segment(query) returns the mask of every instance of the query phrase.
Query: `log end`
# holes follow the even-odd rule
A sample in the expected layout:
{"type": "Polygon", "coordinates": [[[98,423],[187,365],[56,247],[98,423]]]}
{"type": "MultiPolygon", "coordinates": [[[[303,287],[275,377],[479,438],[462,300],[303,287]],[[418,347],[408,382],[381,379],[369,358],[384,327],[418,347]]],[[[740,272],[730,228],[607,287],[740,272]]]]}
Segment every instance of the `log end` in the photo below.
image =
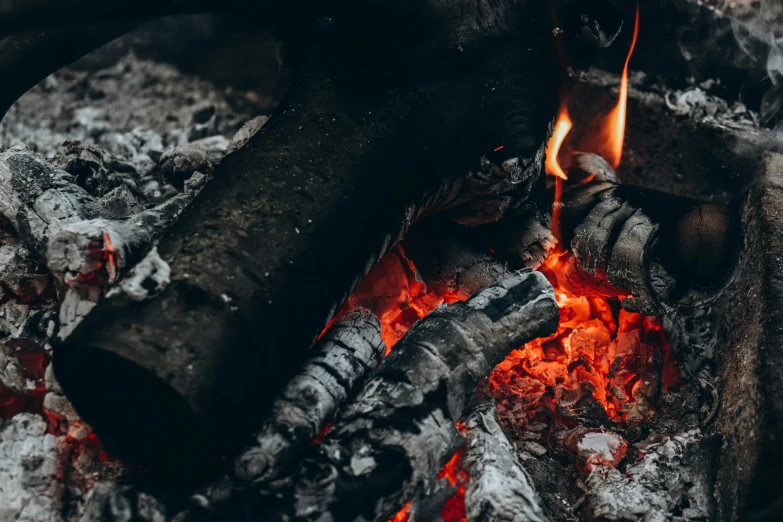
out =
{"type": "Polygon", "coordinates": [[[155,375],[133,362],[108,351],[84,345],[78,346],[70,345],[54,351],[53,366],[57,380],[68,396],[77,405],[78,413],[93,426],[105,448],[111,453],[120,455],[129,462],[143,466],[167,476],[196,478],[215,469],[216,456],[210,454],[198,419],[183,397],[155,375]]]}

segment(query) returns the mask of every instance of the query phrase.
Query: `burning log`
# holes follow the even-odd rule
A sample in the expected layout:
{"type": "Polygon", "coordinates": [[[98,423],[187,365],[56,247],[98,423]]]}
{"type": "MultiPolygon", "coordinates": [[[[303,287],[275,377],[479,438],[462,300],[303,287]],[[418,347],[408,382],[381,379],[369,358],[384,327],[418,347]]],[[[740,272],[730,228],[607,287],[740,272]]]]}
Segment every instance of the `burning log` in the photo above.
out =
{"type": "MultiPolygon", "coordinates": [[[[367,271],[405,232],[418,217],[480,199],[507,196],[517,201],[526,199],[539,174],[549,122],[556,107],[556,60],[528,52],[532,48],[550,48],[551,28],[532,20],[550,20],[549,4],[504,2],[479,15],[475,9],[451,9],[452,3],[422,6],[398,5],[388,15],[402,27],[423,23],[428,29],[405,37],[404,54],[391,53],[387,42],[399,40],[399,34],[374,34],[378,11],[360,11],[336,22],[312,50],[299,53],[302,67],[282,106],[262,131],[218,166],[213,181],[160,242],[160,255],[171,266],[172,282],[158,298],[135,304],[100,303],[54,356],[55,374],[81,415],[123,456],[135,455],[151,465],[167,466],[166,455],[176,455],[179,463],[197,464],[184,454],[207,455],[204,445],[233,449],[261,420],[244,414],[267,406],[305,360],[308,346],[367,271]],[[128,427],[152,421],[158,423],[156,432],[141,433],[128,427]],[[519,71],[531,71],[537,81],[517,82],[519,71]],[[119,397],[125,388],[135,390],[133,401],[119,397]],[[344,54],[346,49],[365,49],[361,56],[344,54]],[[279,328],[296,317],[296,328],[279,328]],[[345,92],[351,92],[351,104],[345,104],[345,92]],[[132,448],[149,448],[144,456],[132,448]],[[456,151],[445,157],[436,150],[456,151]],[[485,14],[498,23],[485,24],[485,14]],[[402,67],[406,74],[388,73],[402,67]]],[[[573,52],[572,67],[580,67],[596,51],[593,43],[583,41],[583,20],[596,18],[571,4],[559,11],[561,36],[573,52]]],[[[396,32],[398,25],[387,21],[382,27],[396,32]]]]}
{"type": "Polygon", "coordinates": [[[740,230],[738,219],[729,208],[634,186],[619,185],[600,167],[601,161],[584,161],[582,165],[592,164],[591,181],[567,188],[563,196],[561,223],[564,243],[569,244],[578,262],[578,269],[611,288],[608,292],[626,291],[632,295],[621,302],[625,309],[649,315],[661,315],[676,309],[702,306],[714,300],[731,279],[739,254],[740,230]]]}
{"type": "Polygon", "coordinates": [[[154,238],[162,231],[169,227],[192,200],[189,194],[180,194],[158,206],[123,219],[112,220],[100,218],[72,223],[65,226],[50,238],[46,252],[48,266],[54,274],[60,276],[67,284],[91,281],[93,285],[101,268],[106,271],[100,286],[113,284],[141,259],[146,253],[154,238]]]}
{"type": "Polygon", "coordinates": [[[370,372],[376,368],[386,350],[386,346],[381,337],[381,324],[377,317],[368,311],[360,309],[345,314],[326,332],[315,349],[318,355],[309,361],[298,376],[287,386],[282,395],[273,405],[271,415],[261,432],[256,435],[252,444],[237,460],[234,474],[240,482],[252,482],[253,489],[263,489],[274,480],[290,471],[298,453],[319,435],[333,419],[338,409],[359,386],[370,372]]]}
{"type": "Polygon", "coordinates": [[[511,521],[544,522],[546,519],[540,506],[539,500],[530,477],[521,465],[513,447],[506,437],[498,421],[494,401],[490,399],[475,407],[466,423],[468,428],[466,450],[463,462],[463,468],[470,478],[465,490],[465,502],[468,520],[479,522],[496,522],[511,521]]]}
{"type": "Polygon", "coordinates": [[[343,412],[339,423],[327,437],[321,456],[306,462],[296,479],[293,490],[294,502],[280,509],[294,519],[317,518],[317,513],[335,520],[387,520],[409,499],[431,488],[438,472],[456,450],[462,439],[456,426],[482,379],[513,347],[554,331],[559,319],[552,287],[541,274],[528,272],[514,275],[477,294],[467,302],[443,306],[417,323],[398,344],[357,398],[343,412]]]}

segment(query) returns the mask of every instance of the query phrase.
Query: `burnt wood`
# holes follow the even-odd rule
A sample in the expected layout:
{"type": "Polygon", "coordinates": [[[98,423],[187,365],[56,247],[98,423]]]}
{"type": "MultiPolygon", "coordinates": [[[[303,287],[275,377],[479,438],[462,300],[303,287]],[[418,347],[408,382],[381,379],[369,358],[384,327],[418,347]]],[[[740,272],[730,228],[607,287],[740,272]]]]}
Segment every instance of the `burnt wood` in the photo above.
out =
{"type": "Polygon", "coordinates": [[[378,318],[366,309],[356,309],[342,316],[326,332],[314,349],[317,355],[308,361],[300,373],[287,385],[279,399],[273,404],[270,416],[259,433],[255,435],[251,444],[237,459],[234,475],[239,483],[257,490],[266,489],[271,482],[293,471],[298,457],[307,446],[324,430],[347,399],[360,388],[366,378],[379,364],[387,346],[381,338],[381,324],[378,318]]]}
{"type": "Polygon", "coordinates": [[[340,420],[327,437],[320,455],[306,461],[296,478],[285,504],[275,512],[269,508],[263,510],[268,520],[315,520],[321,516],[334,520],[387,520],[408,501],[437,487],[437,474],[463,441],[455,425],[465,412],[481,381],[513,348],[556,331],[559,314],[552,287],[542,274],[528,271],[513,275],[480,292],[466,302],[443,306],[414,325],[368,382],[356,399],[341,412],[340,420]]]}
{"type": "Polygon", "coordinates": [[[585,24],[599,3],[529,1],[492,3],[462,0],[444,3],[371,6],[309,26],[305,20],[295,30],[309,33],[310,44],[293,52],[299,73],[276,115],[244,148],[228,156],[215,172],[215,178],[160,241],[159,253],[171,267],[172,282],[158,299],[123,306],[101,302],[54,356],[55,374],[80,413],[119,455],[140,457],[148,465],[171,468],[166,455],[176,455],[177,464],[197,464],[185,455],[212,456],[204,447],[219,447],[228,452],[262,420],[264,410],[306,359],[307,348],[361,278],[418,217],[478,199],[508,197],[508,204],[485,218],[497,221],[516,201],[525,200],[539,175],[548,128],[557,106],[559,71],[553,51],[552,30],[555,19],[564,32],[557,35],[571,51],[571,68],[580,68],[597,51],[593,41],[584,39],[585,24]],[[153,433],[129,427],[152,422],[158,426],[153,433]],[[146,455],[134,455],[133,447],[148,447],[146,455]]]}
{"type": "Polygon", "coordinates": [[[466,421],[467,430],[467,441],[462,467],[469,477],[465,492],[465,503],[468,520],[479,522],[545,522],[546,518],[543,512],[532,480],[521,464],[512,445],[502,430],[498,419],[494,401],[490,398],[474,406],[466,421]]]}
{"type": "Polygon", "coordinates": [[[594,159],[582,158],[579,163],[594,176],[591,180],[580,184],[578,175],[575,184],[565,189],[561,218],[562,239],[577,258],[578,269],[601,282],[630,293],[631,297],[622,300],[625,309],[651,315],[661,315],[676,309],[691,309],[713,302],[730,281],[736,267],[742,236],[736,209],[635,186],[618,184],[605,163],[594,159]]]}

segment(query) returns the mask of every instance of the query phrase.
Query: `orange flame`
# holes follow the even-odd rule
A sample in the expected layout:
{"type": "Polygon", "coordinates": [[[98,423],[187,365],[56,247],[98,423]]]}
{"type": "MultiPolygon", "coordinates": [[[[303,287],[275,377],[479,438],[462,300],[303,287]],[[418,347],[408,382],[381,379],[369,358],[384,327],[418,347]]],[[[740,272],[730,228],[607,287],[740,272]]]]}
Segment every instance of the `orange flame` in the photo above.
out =
{"type": "Polygon", "coordinates": [[[567,110],[563,105],[560,111],[553,133],[547,144],[547,155],[545,164],[546,172],[563,180],[569,179],[559,163],[558,154],[562,145],[570,131],[573,125],[567,110]]]}
{"type": "Polygon", "coordinates": [[[620,89],[618,102],[616,106],[607,117],[608,124],[605,129],[606,134],[605,138],[607,147],[607,160],[615,169],[619,166],[621,161],[624,142],[627,112],[629,64],[635,48],[639,31],[640,12],[639,11],[639,3],[637,2],[634,32],[630,49],[626,59],[621,79],[620,89]]]}

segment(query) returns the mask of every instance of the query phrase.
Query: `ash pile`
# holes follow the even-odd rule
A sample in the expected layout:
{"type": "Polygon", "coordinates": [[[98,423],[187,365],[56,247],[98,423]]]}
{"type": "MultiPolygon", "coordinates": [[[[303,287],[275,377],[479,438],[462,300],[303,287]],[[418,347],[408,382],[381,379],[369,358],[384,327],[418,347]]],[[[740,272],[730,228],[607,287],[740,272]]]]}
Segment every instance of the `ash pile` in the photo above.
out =
{"type": "MultiPolygon", "coordinates": [[[[144,53],[145,31],[140,31],[46,78],[13,105],[0,125],[0,168],[3,180],[0,329],[3,338],[0,359],[0,405],[2,457],[0,461],[0,519],[17,522],[80,520],[85,498],[97,483],[133,471],[106,452],[88,425],[81,421],[55,380],[50,366],[52,341],[65,338],[113,283],[128,273],[153,247],[154,240],[179,214],[212,177],[215,164],[263,127],[273,102],[260,93],[220,87],[207,80],[180,72],[174,64],[158,59],[141,59],[135,52],[144,53]],[[47,244],[59,243],[61,247],[56,257],[44,258],[47,244]]],[[[143,298],[150,290],[148,276],[165,285],[165,273],[155,271],[155,260],[149,258],[132,286],[125,285],[133,298],[143,298]]]]}

